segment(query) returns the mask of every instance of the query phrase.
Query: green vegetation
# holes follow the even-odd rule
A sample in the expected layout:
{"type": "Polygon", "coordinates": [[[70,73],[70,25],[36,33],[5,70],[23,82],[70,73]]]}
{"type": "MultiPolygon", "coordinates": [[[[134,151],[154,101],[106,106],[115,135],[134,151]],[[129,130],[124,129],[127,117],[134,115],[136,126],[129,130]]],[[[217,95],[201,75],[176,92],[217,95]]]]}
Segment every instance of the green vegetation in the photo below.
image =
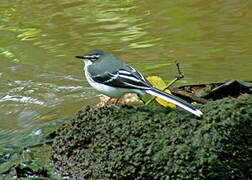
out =
{"type": "Polygon", "coordinates": [[[56,172],[62,175],[68,175],[75,179],[86,178],[139,179],[224,179],[247,179],[251,178],[252,170],[251,164],[252,144],[252,136],[251,132],[252,122],[252,95],[244,95],[238,98],[227,98],[220,100],[210,102],[200,108],[204,114],[204,118],[200,119],[186,112],[179,110],[166,109],[159,107],[143,106],[139,107],[125,106],[118,108],[114,106],[107,106],[99,109],[87,107],[78,113],[75,118],[57,130],[52,149],[51,157],[56,172]]]}

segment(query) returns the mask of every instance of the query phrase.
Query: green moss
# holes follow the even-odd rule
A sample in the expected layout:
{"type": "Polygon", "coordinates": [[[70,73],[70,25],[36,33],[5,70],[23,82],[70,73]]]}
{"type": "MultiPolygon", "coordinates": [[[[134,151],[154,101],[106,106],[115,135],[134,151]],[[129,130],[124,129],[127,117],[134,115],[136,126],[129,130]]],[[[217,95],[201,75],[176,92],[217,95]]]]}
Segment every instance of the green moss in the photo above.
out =
{"type": "Polygon", "coordinates": [[[252,170],[251,164],[252,144],[251,124],[252,114],[252,96],[244,95],[239,98],[226,98],[222,100],[210,102],[199,108],[204,112],[204,117],[200,119],[186,112],[179,110],[169,110],[158,107],[143,106],[139,107],[123,106],[120,108],[113,106],[107,106],[99,109],[87,107],[78,113],[75,118],[57,130],[51,158],[54,164],[55,170],[62,175],[68,175],[75,179],[86,178],[140,179],[213,179],[246,179],[251,178],[252,170]]]}

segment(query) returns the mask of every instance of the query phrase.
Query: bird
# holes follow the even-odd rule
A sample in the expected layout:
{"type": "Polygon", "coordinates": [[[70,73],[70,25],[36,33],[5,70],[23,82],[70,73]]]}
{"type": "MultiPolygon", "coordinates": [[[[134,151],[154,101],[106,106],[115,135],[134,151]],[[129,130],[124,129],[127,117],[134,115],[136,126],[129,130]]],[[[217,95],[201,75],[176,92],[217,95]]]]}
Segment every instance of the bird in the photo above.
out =
{"type": "Polygon", "coordinates": [[[114,55],[104,50],[96,49],[90,51],[84,55],[75,57],[84,60],[84,73],[87,80],[90,85],[101,93],[106,95],[112,98],[118,98],[122,97],[125,93],[149,94],[155,96],[164,100],[170,102],[195,115],[201,117],[203,113],[198,109],[182,99],[171,94],[169,94],[152,86],[150,83],[142,74],[132,67],[126,64],[120,59],[114,55]]]}

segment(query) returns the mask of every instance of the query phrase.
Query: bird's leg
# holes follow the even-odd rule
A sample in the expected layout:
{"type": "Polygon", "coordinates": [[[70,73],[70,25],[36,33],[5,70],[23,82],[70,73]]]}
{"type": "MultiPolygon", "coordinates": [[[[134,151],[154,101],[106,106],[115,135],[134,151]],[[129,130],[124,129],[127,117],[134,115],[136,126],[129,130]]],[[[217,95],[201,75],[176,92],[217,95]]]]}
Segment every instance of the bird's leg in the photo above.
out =
{"type": "Polygon", "coordinates": [[[115,101],[115,105],[118,105],[121,98],[117,98],[116,103],[115,101]]]}
{"type": "Polygon", "coordinates": [[[108,105],[115,108],[119,109],[118,105],[117,107],[118,100],[117,98],[114,102],[114,100],[112,97],[109,97],[109,98],[106,103],[108,105]],[[113,101],[111,101],[112,99],[113,99],[113,101]]]}
{"type": "Polygon", "coordinates": [[[109,97],[109,99],[107,100],[107,103],[109,103],[109,104],[118,105],[119,102],[120,100],[120,98],[112,98],[112,97],[109,97]],[[112,99],[113,99],[113,100],[112,99]],[[111,100],[112,100],[112,101],[111,100]]]}

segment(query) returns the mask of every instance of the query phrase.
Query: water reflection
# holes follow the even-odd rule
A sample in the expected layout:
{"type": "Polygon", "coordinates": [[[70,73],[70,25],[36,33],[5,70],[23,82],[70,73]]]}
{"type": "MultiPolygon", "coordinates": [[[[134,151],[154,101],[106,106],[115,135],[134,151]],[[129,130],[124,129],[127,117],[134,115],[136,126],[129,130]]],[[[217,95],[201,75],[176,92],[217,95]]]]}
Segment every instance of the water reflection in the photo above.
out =
{"type": "Polygon", "coordinates": [[[5,48],[0,48],[0,55],[6,57],[10,59],[12,59],[12,61],[17,62],[21,61],[17,58],[15,56],[12,52],[9,51],[4,49],[5,48]]]}
{"type": "Polygon", "coordinates": [[[147,37],[149,33],[147,30],[149,23],[143,20],[150,14],[144,12],[140,14],[137,13],[137,1],[132,1],[124,3],[119,3],[116,1],[105,1],[95,4],[95,8],[88,8],[85,6],[77,8],[79,9],[77,18],[74,18],[74,22],[78,23],[78,27],[73,31],[77,31],[79,38],[77,41],[86,44],[87,41],[89,46],[104,46],[108,47],[121,43],[125,43],[129,44],[133,48],[137,48],[150,47],[156,45],[161,38],[154,38],[146,40],[144,37],[147,37]],[[85,38],[85,42],[79,41],[85,38]],[[106,8],[108,5],[109,2],[110,7],[106,8]],[[82,33],[85,32],[85,34],[82,33]]]}
{"type": "Polygon", "coordinates": [[[22,30],[25,31],[17,36],[17,37],[21,39],[22,40],[32,40],[37,38],[41,31],[40,29],[34,28],[27,28],[22,30]]]}

